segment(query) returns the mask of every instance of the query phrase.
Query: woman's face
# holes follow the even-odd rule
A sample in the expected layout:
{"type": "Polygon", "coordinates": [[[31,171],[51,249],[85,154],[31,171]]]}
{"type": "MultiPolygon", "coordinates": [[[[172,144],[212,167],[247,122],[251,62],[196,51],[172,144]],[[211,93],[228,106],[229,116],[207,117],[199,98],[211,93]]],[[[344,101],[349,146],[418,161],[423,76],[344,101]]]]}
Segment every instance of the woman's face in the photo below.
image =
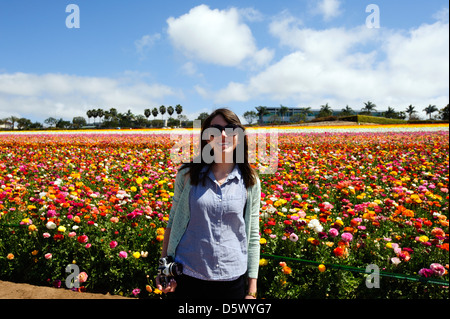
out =
{"type": "MultiPolygon", "coordinates": [[[[220,151],[223,157],[230,154],[231,162],[233,162],[233,158],[232,156],[233,152],[237,145],[238,138],[236,134],[227,135],[227,131],[233,132],[239,130],[239,126],[238,129],[228,128],[222,131],[219,139],[217,136],[211,136],[208,142],[215,151],[215,152],[220,151]]],[[[222,115],[219,114],[213,118],[211,122],[210,127],[214,127],[214,125],[218,125],[224,127],[229,124],[225,120],[222,115]]],[[[228,157],[224,158],[228,160],[228,157]]]]}

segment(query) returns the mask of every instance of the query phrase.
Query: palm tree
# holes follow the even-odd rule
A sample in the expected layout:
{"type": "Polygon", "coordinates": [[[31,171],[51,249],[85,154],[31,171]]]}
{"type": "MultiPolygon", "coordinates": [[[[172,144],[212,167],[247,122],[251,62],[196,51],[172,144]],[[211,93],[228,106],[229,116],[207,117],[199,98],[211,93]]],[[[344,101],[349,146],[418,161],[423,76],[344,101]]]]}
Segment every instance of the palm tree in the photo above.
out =
{"type": "Polygon", "coordinates": [[[7,119],[10,121],[11,125],[11,129],[14,129],[15,125],[15,124],[19,119],[19,118],[15,116],[12,116],[7,119]]]}
{"type": "Polygon", "coordinates": [[[270,113],[267,111],[267,107],[263,106],[259,106],[254,108],[257,110],[257,114],[259,118],[259,124],[262,125],[263,123],[263,116],[270,113]]]}
{"type": "Polygon", "coordinates": [[[158,114],[158,110],[156,107],[152,109],[152,115],[154,116],[155,120],[158,114]]]}
{"type": "Polygon", "coordinates": [[[366,112],[370,115],[372,111],[376,111],[376,105],[370,101],[366,102],[368,103],[364,102],[365,106],[365,107],[361,109],[361,111],[366,112]]]}
{"type": "MultiPolygon", "coordinates": [[[[179,115],[181,114],[183,110],[181,105],[179,104],[177,104],[175,108],[176,113],[179,115]]],[[[179,116],[180,120],[180,128],[181,126],[181,119],[179,116]]]]}
{"type": "Polygon", "coordinates": [[[389,118],[395,118],[397,114],[397,112],[392,107],[388,106],[388,110],[385,112],[384,113],[384,117],[389,118]]]}
{"type": "Polygon", "coordinates": [[[279,111],[282,118],[282,122],[286,122],[284,120],[284,116],[289,110],[289,108],[280,104],[280,109],[279,111]]]}
{"type": "Polygon", "coordinates": [[[174,108],[171,106],[170,105],[167,109],[167,111],[169,115],[170,118],[171,116],[174,112],[174,108]]]}
{"type": "Polygon", "coordinates": [[[425,111],[428,116],[429,114],[429,119],[431,119],[432,112],[433,113],[438,111],[438,110],[436,106],[437,105],[431,105],[431,104],[422,111],[425,111]]]}
{"type": "Polygon", "coordinates": [[[162,104],[159,108],[160,114],[161,112],[163,122],[164,122],[164,118],[163,115],[164,115],[166,111],[166,107],[163,105],[162,104]]]}
{"type": "Polygon", "coordinates": [[[339,115],[344,116],[353,115],[354,113],[353,109],[347,105],[346,106],[346,107],[341,110],[341,114],[339,115]]]}
{"type": "Polygon", "coordinates": [[[88,118],[90,124],[90,118],[93,117],[92,110],[88,110],[86,113],[86,114],[88,118]]]}
{"type": "Polygon", "coordinates": [[[449,105],[448,103],[445,107],[440,110],[439,109],[440,119],[443,120],[449,120],[449,105]]]}
{"type": "Polygon", "coordinates": [[[105,114],[104,110],[99,108],[98,110],[97,108],[97,114],[100,119],[103,117],[104,117],[104,112],[105,114]]]}
{"type": "Polygon", "coordinates": [[[148,117],[152,114],[151,113],[150,109],[145,109],[144,112],[144,114],[148,121],[148,117]]]}
{"type": "Polygon", "coordinates": [[[409,119],[411,119],[412,114],[417,113],[417,111],[415,111],[415,107],[411,105],[409,105],[405,111],[409,116],[409,119]]]}
{"type": "Polygon", "coordinates": [[[91,113],[94,118],[94,127],[95,125],[95,120],[98,116],[98,111],[96,109],[92,109],[94,110],[91,110],[91,113]]]}
{"type": "Polygon", "coordinates": [[[325,105],[321,105],[321,108],[319,114],[318,113],[317,117],[323,117],[332,116],[333,114],[333,112],[330,106],[329,106],[327,102],[325,105]]]}

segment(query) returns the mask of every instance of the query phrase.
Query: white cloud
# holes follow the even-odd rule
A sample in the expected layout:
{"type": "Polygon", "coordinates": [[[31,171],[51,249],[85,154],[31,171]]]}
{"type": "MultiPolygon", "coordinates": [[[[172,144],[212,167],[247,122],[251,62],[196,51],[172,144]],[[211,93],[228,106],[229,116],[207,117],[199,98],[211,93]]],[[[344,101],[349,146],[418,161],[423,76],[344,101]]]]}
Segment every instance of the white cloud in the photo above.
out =
{"type": "Polygon", "coordinates": [[[449,21],[449,8],[447,7],[443,7],[442,9],[436,12],[433,16],[433,18],[440,21],[444,23],[448,23],[449,21]]]}
{"type": "MultiPolygon", "coordinates": [[[[261,52],[258,50],[250,28],[242,22],[240,11],[235,8],[231,8],[227,10],[210,9],[207,5],[200,5],[193,8],[187,13],[177,18],[171,17],[167,20],[168,27],[167,32],[174,46],[189,58],[200,61],[225,66],[237,66],[246,60],[251,60],[259,65],[263,65],[269,62],[273,56],[269,50],[265,49],[261,52]],[[252,59],[254,55],[258,56],[256,60],[252,59]]],[[[252,17],[255,20],[256,12],[246,11],[246,18],[252,17]]]]}
{"type": "Polygon", "coordinates": [[[156,33],[152,35],[145,35],[139,39],[134,42],[136,50],[142,60],[145,56],[145,55],[149,48],[153,46],[155,42],[161,38],[161,35],[158,33],[156,33]]]}
{"type": "Polygon", "coordinates": [[[303,28],[301,22],[288,15],[284,14],[283,18],[272,21],[269,29],[272,35],[278,38],[281,45],[292,50],[277,62],[251,77],[246,83],[231,82],[224,88],[215,93],[217,104],[233,101],[248,101],[254,99],[270,99],[277,103],[289,103],[300,106],[318,107],[328,102],[333,108],[340,109],[348,105],[359,111],[365,101],[369,100],[377,104],[379,110],[384,110],[390,106],[401,112],[410,104],[417,105],[416,109],[421,110],[429,104],[436,104],[439,108],[448,104],[449,79],[449,24],[438,21],[433,24],[424,24],[408,31],[397,31],[378,29],[368,29],[363,26],[350,29],[342,28],[333,28],[322,30],[303,28]]]}
{"type": "Polygon", "coordinates": [[[340,15],[342,12],[340,8],[340,1],[338,0],[319,0],[316,8],[314,11],[322,15],[324,20],[327,21],[340,15]]]}
{"type": "Polygon", "coordinates": [[[51,116],[57,118],[61,117],[70,121],[74,116],[85,116],[87,110],[94,108],[108,109],[114,106],[120,112],[126,112],[129,108],[136,114],[142,114],[144,109],[154,105],[159,105],[166,96],[179,95],[182,94],[167,86],[159,84],[148,84],[142,81],[141,77],[133,76],[133,73],[126,73],[124,77],[115,79],[109,78],[77,76],[64,74],[45,74],[41,75],[25,73],[15,73],[11,74],[3,73],[0,77],[0,119],[11,115],[35,119],[40,121],[51,116]]]}

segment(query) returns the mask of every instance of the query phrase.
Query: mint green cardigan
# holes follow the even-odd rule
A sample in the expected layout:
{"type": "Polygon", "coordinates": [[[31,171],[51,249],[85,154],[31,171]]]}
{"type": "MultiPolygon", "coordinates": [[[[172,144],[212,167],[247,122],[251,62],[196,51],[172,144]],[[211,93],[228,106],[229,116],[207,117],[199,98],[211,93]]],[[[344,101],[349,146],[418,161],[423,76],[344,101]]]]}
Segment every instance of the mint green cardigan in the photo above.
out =
{"type": "MultiPolygon", "coordinates": [[[[189,174],[185,175],[179,171],[175,180],[173,202],[167,225],[171,230],[167,250],[167,255],[175,257],[176,250],[179,243],[187,228],[190,219],[189,200],[189,196],[191,187],[189,174]]],[[[245,215],[245,225],[248,248],[248,278],[258,278],[260,251],[259,217],[261,194],[260,180],[257,177],[257,183],[247,189],[247,197],[245,215]]]]}

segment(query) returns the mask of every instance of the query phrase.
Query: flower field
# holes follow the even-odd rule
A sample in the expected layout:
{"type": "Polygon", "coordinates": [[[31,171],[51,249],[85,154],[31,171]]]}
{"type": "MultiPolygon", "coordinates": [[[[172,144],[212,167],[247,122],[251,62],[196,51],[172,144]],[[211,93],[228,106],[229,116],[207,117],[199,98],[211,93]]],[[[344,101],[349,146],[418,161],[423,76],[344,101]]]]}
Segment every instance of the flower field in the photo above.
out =
{"type": "MultiPolygon", "coordinates": [[[[260,217],[261,247],[260,274],[257,291],[262,298],[449,298],[448,286],[439,283],[449,281],[448,269],[449,257],[449,153],[448,126],[429,126],[417,128],[406,127],[387,129],[378,127],[278,129],[278,166],[275,174],[261,174],[262,197],[260,217]],[[368,286],[364,272],[368,265],[375,265],[380,271],[378,288],[368,286]]],[[[80,272],[77,278],[81,291],[103,292],[148,298],[164,298],[154,286],[157,264],[173,195],[173,184],[179,164],[171,162],[170,153],[173,144],[168,131],[105,131],[99,132],[6,134],[0,135],[0,279],[66,288],[65,279],[72,274],[66,271],[67,265],[76,265],[80,272]]],[[[256,137],[256,131],[248,130],[256,137]]]]}

